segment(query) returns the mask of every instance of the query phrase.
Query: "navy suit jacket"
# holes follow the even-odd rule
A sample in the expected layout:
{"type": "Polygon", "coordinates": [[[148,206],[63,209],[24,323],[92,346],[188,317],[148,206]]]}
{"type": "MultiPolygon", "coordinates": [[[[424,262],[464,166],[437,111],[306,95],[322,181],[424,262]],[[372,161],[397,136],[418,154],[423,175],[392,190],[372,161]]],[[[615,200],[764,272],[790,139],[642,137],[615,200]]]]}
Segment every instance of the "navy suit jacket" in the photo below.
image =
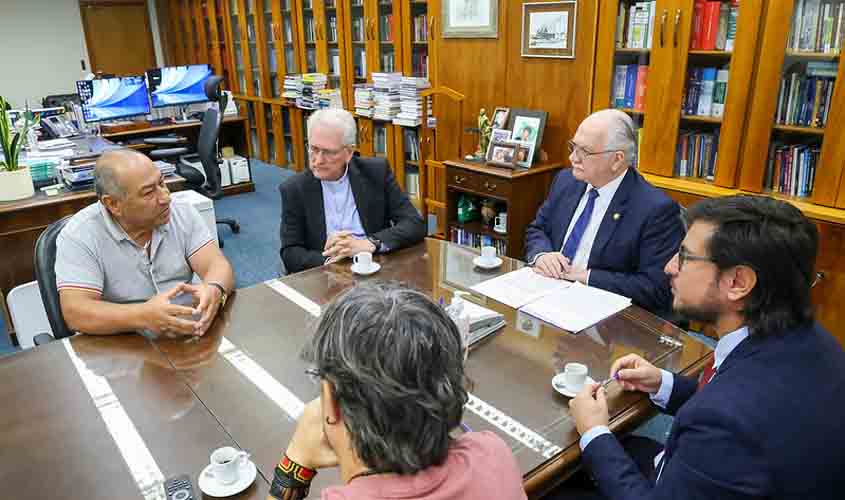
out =
{"type": "MultiPolygon", "coordinates": [[[[588,260],[589,285],[604,289],[631,298],[634,303],[656,314],[664,314],[671,310],[672,297],[668,279],[663,268],[677,251],[685,233],[678,204],[643,179],[635,169],[629,168],[615,194],[601,223],[588,260]]],[[[566,233],[579,201],[587,188],[587,184],[574,178],[570,168],[558,174],[552,186],[548,197],[540,208],[535,219],[526,229],[526,261],[531,262],[536,254],[543,252],[558,252],[562,247],[566,233]]]]}
{"type": "Polygon", "coordinates": [[[695,500],[800,499],[827,500],[842,499],[845,492],[845,353],[836,340],[817,324],[810,324],[774,337],[764,338],[748,337],[729,354],[710,383],[697,393],[695,379],[675,376],[672,395],[666,411],[676,415],[666,446],[665,465],[656,486],[645,477],[611,434],[602,435],[591,441],[582,455],[582,460],[596,480],[603,495],[610,500],[653,500],[674,499],[695,500]]]}
{"type": "MultiPolygon", "coordinates": [[[[406,195],[400,189],[388,163],[385,159],[353,157],[348,164],[348,177],[362,225],[367,234],[379,239],[392,251],[413,245],[424,239],[426,232],[425,223],[406,195]]],[[[279,185],[282,202],[282,218],[280,228],[281,247],[280,255],[287,271],[293,273],[322,265],[326,259],[321,255],[327,239],[322,189],[320,180],[313,176],[309,168],[279,185]]]]}

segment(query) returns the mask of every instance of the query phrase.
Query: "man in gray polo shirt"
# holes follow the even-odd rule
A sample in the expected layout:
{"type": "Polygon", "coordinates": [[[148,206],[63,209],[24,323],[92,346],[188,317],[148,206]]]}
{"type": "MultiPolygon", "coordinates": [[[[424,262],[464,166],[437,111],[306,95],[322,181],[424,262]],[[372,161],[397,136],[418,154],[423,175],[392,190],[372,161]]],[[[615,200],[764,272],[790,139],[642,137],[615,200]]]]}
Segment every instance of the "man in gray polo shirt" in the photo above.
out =
{"type": "Polygon", "coordinates": [[[190,205],[171,201],[170,195],[160,172],[146,156],[131,150],[118,150],[105,153],[97,162],[95,170],[95,185],[99,200],[73,216],[58,237],[55,270],[63,315],[69,328],[83,333],[103,335],[132,331],[148,332],[154,335],[203,335],[234,285],[233,269],[213,240],[198,212],[190,205]],[[195,272],[202,280],[201,284],[190,284],[195,272]]]}

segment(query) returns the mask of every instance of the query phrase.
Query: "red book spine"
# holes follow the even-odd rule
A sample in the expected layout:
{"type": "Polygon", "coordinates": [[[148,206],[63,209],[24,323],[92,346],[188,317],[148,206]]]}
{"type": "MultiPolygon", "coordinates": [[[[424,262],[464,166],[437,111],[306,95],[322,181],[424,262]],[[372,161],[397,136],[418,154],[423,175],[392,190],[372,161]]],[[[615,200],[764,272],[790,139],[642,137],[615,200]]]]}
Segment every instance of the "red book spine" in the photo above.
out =
{"type": "Polygon", "coordinates": [[[717,1],[708,1],[704,8],[704,15],[702,23],[701,50],[715,50],[717,37],[721,2],[717,1]]]}
{"type": "Polygon", "coordinates": [[[636,86],[635,91],[634,109],[640,111],[644,110],[647,85],[648,69],[648,65],[639,65],[638,69],[636,86]]]}
{"type": "Polygon", "coordinates": [[[693,17],[691,41],[691,49],[695,50],[701,48],[701,41],[703,26],[704,8],[707,0],[695,0],[693,17]]]}

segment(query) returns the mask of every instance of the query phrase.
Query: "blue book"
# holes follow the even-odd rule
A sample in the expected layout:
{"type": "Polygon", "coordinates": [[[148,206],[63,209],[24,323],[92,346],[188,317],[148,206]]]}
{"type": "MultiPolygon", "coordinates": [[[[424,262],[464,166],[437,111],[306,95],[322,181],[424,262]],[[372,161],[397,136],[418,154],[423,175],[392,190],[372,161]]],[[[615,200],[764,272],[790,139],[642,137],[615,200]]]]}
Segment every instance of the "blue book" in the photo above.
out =
{"type": "Polygon", "coordinates": [[[634,108],[638,66],[634,64],[628,65],[627,70],[625,90],[625,108],[634,108]]]}

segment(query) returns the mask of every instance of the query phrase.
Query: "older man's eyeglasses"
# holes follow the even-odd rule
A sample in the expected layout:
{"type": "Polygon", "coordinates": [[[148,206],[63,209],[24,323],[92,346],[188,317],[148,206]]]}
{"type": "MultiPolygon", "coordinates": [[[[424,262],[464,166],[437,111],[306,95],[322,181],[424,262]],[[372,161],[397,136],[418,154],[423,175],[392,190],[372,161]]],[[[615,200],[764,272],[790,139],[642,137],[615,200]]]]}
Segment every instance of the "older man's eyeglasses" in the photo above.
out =
{"type": "Polygon", "coordinates": [[[709,257],[696,255],[691,253],[682,245],[678,249],[678,268],[679,272],[683,267],[686,261],[697,261],[714,262],[714,260],[709,257]]]}
{"type": "Polygon", "coordinates": [[[620,150],[614,149],[595,152],[592,152],[583,147],[578,145],[574,141],[570,140],[567,143],[568,149],[571,154],[575,154],[576,158],[580,161],[583,161],[586,157],[608,153],[612,153],[620,150]]]}
{"type": "Polygon", "coordinates": [[[322,373],[318,368],[314,367],[310,367],[305,369],[305,373],[314,384],[319,384],[320,380],[322,377],[322,373]]]}
{"type": "Polygon", "coordinates": [[[322,148],[309,144],[307,146],[309,156],[315,156],[320,155],[326,158],[333,158],[339,155],[345,148],[333,149],[322,148]]]}

